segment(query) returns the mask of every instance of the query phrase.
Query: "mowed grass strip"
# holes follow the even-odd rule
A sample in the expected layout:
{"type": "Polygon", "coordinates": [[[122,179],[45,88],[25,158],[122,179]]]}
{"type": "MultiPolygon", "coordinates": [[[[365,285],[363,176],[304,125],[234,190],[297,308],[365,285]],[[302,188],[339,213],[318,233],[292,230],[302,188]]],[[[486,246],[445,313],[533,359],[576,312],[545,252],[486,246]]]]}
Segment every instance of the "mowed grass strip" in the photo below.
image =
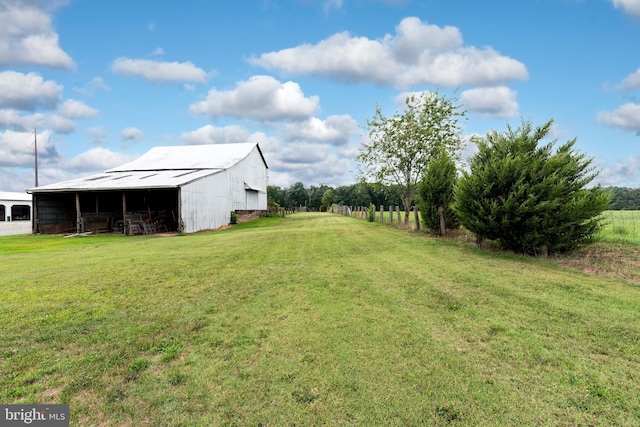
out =
{"type": "Polygon", "coordinates": [[[0,237],[0,334],[0,403],[70,403],[73,425],[192,426],[229,425],[640,425],[640,289],[629,281],[605,279],[559,268],[548,261],[484,252],[456,242],[442,240],[344,216],[325,214],[294,214],[285,219],[269,218],[220,231],[170,237],[132,237],[100,236],[70,239],[46,236],[0,237]]]}

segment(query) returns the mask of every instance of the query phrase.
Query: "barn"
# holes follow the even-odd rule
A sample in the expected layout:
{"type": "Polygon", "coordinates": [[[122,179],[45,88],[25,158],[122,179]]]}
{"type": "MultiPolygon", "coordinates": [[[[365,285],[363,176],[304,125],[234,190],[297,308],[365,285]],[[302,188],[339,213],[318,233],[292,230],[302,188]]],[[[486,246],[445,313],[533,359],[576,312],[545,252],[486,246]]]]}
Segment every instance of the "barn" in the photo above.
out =
{"type": "Polygon", "coordinates": [[[33,232],[44,234],[96,232],[121,232],[128,235],[173,231],[188,233],[219,228],[230,223],[232,212],[239,214],[255,213],[267,209],[268,166],[258,143],[239,143],[184,146],[165,146],[153,148],[136,160],[91,176],[28,189],[33,196],[33,232]]]}

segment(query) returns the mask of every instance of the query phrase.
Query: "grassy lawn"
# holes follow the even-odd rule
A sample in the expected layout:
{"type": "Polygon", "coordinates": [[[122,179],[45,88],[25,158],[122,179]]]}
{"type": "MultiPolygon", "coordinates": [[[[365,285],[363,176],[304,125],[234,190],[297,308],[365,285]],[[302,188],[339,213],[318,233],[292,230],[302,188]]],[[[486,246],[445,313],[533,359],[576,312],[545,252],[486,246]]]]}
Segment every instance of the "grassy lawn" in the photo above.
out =
{"type": "Polygon", "coordinates": [[[603,216],[606,224],[601,235],[605,241],[613,243],[627,243],[640,244],[640,211],[622,211],[604,211],[603,216]]]}
{"type": "Polygon", "coordinates": [[[460,242],[433,238],[340,215],[298,213],[284,219],[270,218],[220,231],[181,236],[99,236],[68,239],[50,236],[7,236],[0,239],[0,403],[70,403],[73,426],[342,425],[505,425],[640,425],[640,286],[629,281],[609,279],[559,267],[550,260],[537,260],[479,250],[460,242]]]}

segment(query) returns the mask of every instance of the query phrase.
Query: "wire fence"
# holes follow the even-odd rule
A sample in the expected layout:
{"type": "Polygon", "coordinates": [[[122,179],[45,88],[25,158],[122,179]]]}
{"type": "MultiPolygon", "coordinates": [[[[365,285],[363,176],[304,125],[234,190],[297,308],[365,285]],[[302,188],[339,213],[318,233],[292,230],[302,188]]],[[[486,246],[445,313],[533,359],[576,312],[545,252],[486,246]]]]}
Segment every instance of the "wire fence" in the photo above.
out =
{"type": "Polygon", "coordinates": [[[377,222],[384,223],[401,228],[407,228],[413,230],[419,230],[420,228],[418,208],[414,207],[411,211],[407,222],[405,225],[405,211],[399,206],[394,206],[390,205],[386,207],[382,205],[378,207],[372,205],[368,207],[364,206],[358,206],[334,205],[331,209],[332,212],[367,220],[371,222],[377,222]]]}
{"type": "MultiPolygon", "coordinates": [[[[603,241],[615,243],[627,243],[640,244],[640,210],[633,211],[629,210],[609,210],[602,213],[603,221],[603,227],[601,231],[601,237],[603,241]]],[[[404,227],[404,211],[401,211],[399,206],[390,206],[386,208],[382,206],[372,209],[368,207],[354,207],[339,205],[332,208],[333,212],[377,222],[382,222],[401,227],[404,227]]],[[[418,216],[417,210],[414,210],[410,216],[408,227],[412,229],[417,229],[416,220],[418,216]]]]}
{"type": "Polygon", "coordinates": [[[613,242],[619,242],[640,244],[640,211],[620,210],[614,211],[606,211],[602,214],[604,219],[604,226],[602,230],[602,237],[604,241],[613,242]]]}

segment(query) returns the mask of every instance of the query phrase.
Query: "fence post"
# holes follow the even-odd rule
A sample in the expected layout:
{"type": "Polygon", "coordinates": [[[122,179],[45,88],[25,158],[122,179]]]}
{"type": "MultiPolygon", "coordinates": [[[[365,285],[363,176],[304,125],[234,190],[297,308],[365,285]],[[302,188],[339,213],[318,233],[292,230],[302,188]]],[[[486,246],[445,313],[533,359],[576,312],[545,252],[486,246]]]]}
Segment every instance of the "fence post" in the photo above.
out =
{"type": "Polygon", "coordinates": [[[420,224],[418,208],[415,205],[414,207],[414,213],[416,225],[416,230],[420,230],[420,224]]]}
{"type": "Polygon", "coordinates": [[[398,222],[398,227],[402,226],[401,225],[401,218],[400,209],[399,205],[396,205],[397,218],[398,222]]]}
{"type": "Polygon", "coordinates": [[[383,223],[384,217],[384,206],[382,205],[380,205],[380,223],[383,223]]]}
{"type": "Polygon", "coordinates": [[[389,225],[392,225],[393,223],[393,209],[392,205],[389,205],[389,225]]]}

